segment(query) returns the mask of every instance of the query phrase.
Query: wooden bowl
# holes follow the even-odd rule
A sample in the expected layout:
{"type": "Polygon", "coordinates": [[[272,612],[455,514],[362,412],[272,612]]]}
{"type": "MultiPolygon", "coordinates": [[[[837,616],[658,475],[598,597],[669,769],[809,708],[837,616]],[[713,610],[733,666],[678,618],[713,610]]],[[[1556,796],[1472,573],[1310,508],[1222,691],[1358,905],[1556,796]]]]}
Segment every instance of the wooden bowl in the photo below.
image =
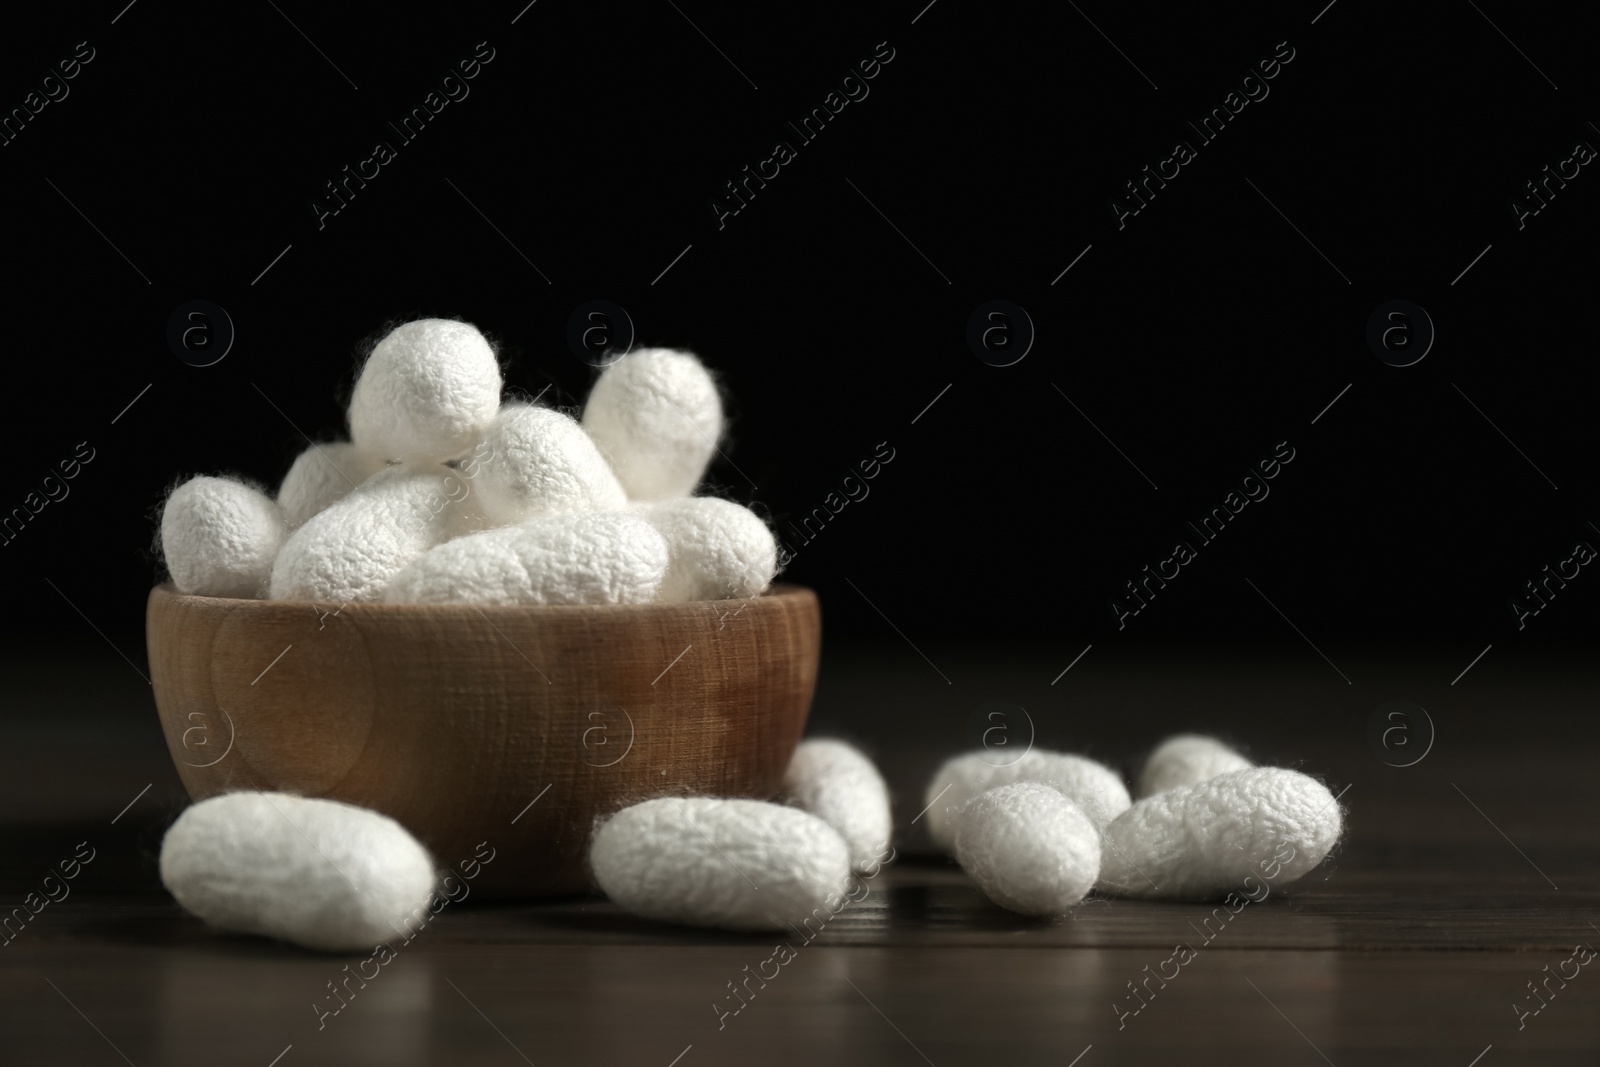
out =
{"type": "Polygon", "coordinates": [[[802,734],[812,699],[820,650],[820,607],[812,590],[787,585],[747,600],[628,606],[477,607],[465,605],[334,605],[182,595],[167,584],[152,589],[147,606],[147,637],[154,693],[169,751],[189,795],[196,800],[232,790],[274,790],[344,801],[394,817],[429,847],[442,869],[493,854],[469,883],[473,893],[491,897],[538,896],[587,889],[586,846],[594,818],[659,794],[771,797],[802,734]]]}

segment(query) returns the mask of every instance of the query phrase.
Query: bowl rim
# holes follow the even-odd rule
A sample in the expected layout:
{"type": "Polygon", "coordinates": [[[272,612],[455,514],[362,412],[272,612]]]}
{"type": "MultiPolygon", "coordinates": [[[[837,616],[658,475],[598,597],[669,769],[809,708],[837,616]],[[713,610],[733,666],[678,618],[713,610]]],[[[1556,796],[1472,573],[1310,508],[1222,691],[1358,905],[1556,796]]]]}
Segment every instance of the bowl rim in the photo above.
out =
{"type": "MultiPolygon", "coordinates": [[[[348,602],[337,607],[340,613],[351,611],[372,618],[416,616],[422,614],[445,614],[465,613],[531,616],[583,613],[611,613],[632,615],[667,614],[688,610],[696,611],[734,603],[767,603],[773,605],[818,597],[811,587],[794,583],[774,582],[758,596],[660,603],[593,605],[508,605],[461,603],[390,603],[379,601],[348,602]]],[[[152,601],[158,597],[180,604],[243,610],[302,609],[306,606],[322,607],[336,602],[294,599],[240,598],[181,593],[169,579],[155,584],[148,595],[152,601]]]]}

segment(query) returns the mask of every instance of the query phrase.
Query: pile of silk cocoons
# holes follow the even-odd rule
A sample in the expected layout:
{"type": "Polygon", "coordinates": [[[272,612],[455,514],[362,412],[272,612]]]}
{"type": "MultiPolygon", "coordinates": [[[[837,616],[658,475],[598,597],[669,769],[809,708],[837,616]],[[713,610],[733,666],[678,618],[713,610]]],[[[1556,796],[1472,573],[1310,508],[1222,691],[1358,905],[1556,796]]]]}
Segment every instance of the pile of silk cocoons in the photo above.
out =
{"type": "Polygon", "coordinates": [[[182,483],[166,498],[159,541],[174,586],[183,594],[338,603],[459,603],[503,605],[670,603],[755,596],[765,591],[777,570],[776,542],[766,524],[748,509],[720,498],[694,495],[723,434],[723,413],[716,382],[694,354],[662,348],[637,350],[605,366],[591,389],[580,421],[556,409],[502,399],[502,372],[492,345],[474,326],[455,320],[427,319],[404,323],[379,340],[361,369],[348,409],[349,441],[313,443],[294,461],[274,498],[241,479],[201,476],[182,483]]]}
{"type": "MultiPolygon", "coordinates": [[[[348,408],[349,440],[314,444],[295,460],[274,498],[242,480],[196,476],[168,495],[159,540],[173,583],[182,594],[340,603],[601,604],[669,603],[759,595],[778,569],[775,540],[763,521],[736,503],[694,494],[717,448],[724,421],[716,382],[691,353],[640,349],[603,368],[578,419],[535,404],[502,401],[503,381],[493,346],[470,324],[432,318],[402,324],[378,342],[362,368],[348,408]]],[[[1182,734],[1157,747],[1138,777],[1135,802],[1118,772],[1082,756],[1034,750],[1003,764],[990,749],[954,757],[938,769],[925,794],[929,830],[995,904],[1026,916],[1062,916],[1088,896],[1209,900],[1250,890],[1251,880],[1286,886],[1319,865],[1341,837],[1343,812],[1323,783],[1293,770],[1258,766],[1213,738],[1182,734]]],[[[852,901],[894,856],[889,791],[869,757],[843,740],[814,739],[799,744],[775,799],[661,796],[624,808],[594,826],[587,853],[594,882],[618,907],[650,920],[740,930],[795,930],[808,940],[852,901]]],[[[446,904],[432,856],[407,830],[383,814],[341,803],[280,793],[236,791],[193,804],[168,830],[159,857],[162,882],[184,908],[215,927],[332,951],[367,949],[426,922],[446,904]]]]}
{"type": "MultiPolygon", "coordinates": [[[[659,797],[624,809],[595,827],[589,856],[596,883],[617,905],[640,916],[661,921],[744,930],[795,928],[815,932],[849,903],[866,897],[866,884],[892,857],[889,791],[874,765],[862,752],[839,740],[803,741],[790,762],[778,802],[714,797],[659,797]]],[[[423,845],[395,821],[377,812],[344,803],[275,792],[239,791],[212,797],[186,808],[163,838],[159,862],[162,883],[184,909],[221,931],[272,937],[321,951],[357,951],[407,940],[457,896],[423,845]]],[[[479,864],[466,859],[461,877],[470,880],[479,864]]]]}
{"type": "Polygon", "coordinates": [[[1091,892],[1108,897],[1182,900],[1255,899],[1262,886],[1282,887],[1300,879],[1323,861],[1341,837],[1343,816],[1337,800],[1319,780],[1288,768],[1260,767],[1215,738],[1185,733],[1167,739],[1150,754],[1138,779],[1135,801],[1116,772],[1083,756],[1032,749],[1003,764],[991,749],[954,757],[940,767],[926,789],[928,825],[934,841],[949,852],[995,904],[1021,914],[1044,917],[1064,915],[1091,892]]]}
{"type": "MultiPolygon", "coordinates": [[[[988,749],[956,757],[941,766],[928,786],[929,831],[995,904],[1025,916],[1063,917],[1091,893],[1104,897],[1186,900],[1265,899],[1261,887],[1291,885],[1322,863],[1341,838],[1342,810],[1322,782],[1294,770],[1258,766],[1214,738],[1179,734],[1159,746],[1143,766],[1134,801],[1116,772],[1083,756],[1034,750],[1002,765],[988,749]]],[[[811,940],[851,903],[866,899],[868,884],[894,857],[889,791],[868,756],[841,740],[811,739],[797,746],[775,800],[663,795],[624,808],[593,827],[587,856],[594,884],[622,909],[652,921],[744,931],[780,930],[811,940]]],[[[186,810],[162,841],[161,880],[184,908],[219,929],[281,938],[310,948],[334,951],[363,949],[424,923],[445,905],[427,850],[387,816],[345,804],[278,793],[240,792],[207,799],[186,810]]]]}
{"type": "MultiPolygon", "coordinates": [[[[1185,733],[1168,739],[1149,756],[1136,784],[1135,802],[1118,772],[1083,756],[1032,749],[1003,763],[987,748],[952,758],[939,767],[927,789],[925,810],[934,843],[950,852],[994,904],[1026,916],[1061,917],[1089,896],[1177,900],[1258,899],[1261,886],[1291,885],[1323,862],[1341,837],[1343,813],[1323,783],[1295,770],[1258,766],[1215,738],[1185,733]]],[[[598,826],[590,844],[590,864],[597,885],[622,909],[658,921],[741,930],[790,929],[808,939],[847,904],[865,897],[865,883],[892,859],[890,805],[883,778],[864,754],[840,740],[804,741],[790,763],[778,802],[701,797],[660,797],[626,808],[598,826]]]]}

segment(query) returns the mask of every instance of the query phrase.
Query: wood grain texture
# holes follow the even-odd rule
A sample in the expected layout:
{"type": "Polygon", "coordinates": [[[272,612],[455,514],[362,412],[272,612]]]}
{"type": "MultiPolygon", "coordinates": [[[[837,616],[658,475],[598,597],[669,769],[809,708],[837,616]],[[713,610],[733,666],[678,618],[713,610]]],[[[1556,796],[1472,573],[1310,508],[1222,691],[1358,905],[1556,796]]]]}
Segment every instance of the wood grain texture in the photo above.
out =
{"type": "MultiPolygon", "coordinates": [[[[902,641],[863,656],[835,646],[822,670],[809,731],[851,737],[871,750],[895,793],[897,858],[764,988],[748,974],[769,968],[775,937],[669,926],[632,917],[599,897],[452,903],[364,987],[362,954],[327,955],[217,931],[182,911],[158,882],[161,835],[188,802],[150,711],[149,689],[95,633],[55,654],[9,650],[12,705],[45,713],[12,718],[0,759],[0,900],[15,909],[84,840],[98,852],[62,900],[29,917],[0,951],[0,1063],[215,1065],[421,1064],[890,1065],[1228,1065],[1450,1067],[1600,1063],[1600,983],[1591,964],[1523,1025],[1514,1011],[1581,940],[1600,948],[1600,792],[1593,769],[1600,684],[1587,650],[1566,659],[1489,659],[1453,689],[1463,659],[1374,647],[1336,653],[1358,684],[1348,688],[1303,644],[1280,656],[1225,649],[1181,654],[1135,644],[1099,646],[1053,689],[1067,655],[923,646],[956,684],[951,687],[902,641]],[[1347,841],[1307,879],[1245,909],[1209,940],[1204,905],[1092,898],[1062,922],[1038,922],[998,909],[947,859],[916,859],[926,783],[938,761],[965,744],[972,707],[1000,692],[1027,704],[1044,747],[1091,750],[1132,775],[1148,747],[1173,728],[1229,728],[1262,761],[1302,767],[1335,785],[1347,810],[1347,841]],[[1400,770],[1379,760],[1363,732],[1375,705],[1397,692],[1415,694],[1439,717],[1442,738],[1425,761],[1400,770]],[[1199,953],[1166,988],[1151,979],[1182,940],[1199,953]],[[723,1021],[736,1003],[727,983],[738,982],[749,1005],[723,1021]],[[1135,981],[1149,1006],[1132,1012],[1135,981]]],[[[553,788],[514,829],[558,795],[553,788]]]]}
{"type": "Polygon", "coordinates": [[[820,649],[820,606],[811,590],[784,585],[750,600],[636,606],[478,607],[467,605],[332,605],[187,596],[164,584],[151,591],[146,615],[152,684],[167,746],[186,789],[194,800],[239,789],[279,790],[343,801],[389,814],[419,837],[443,867],[453,867],[486,841],[497,855],[473,886],[484,897],[564,894],[586,888],[585,846],[594,818],[657,795],[771,796],[802,733],[814,692],[820,649]]]}
{"type": "Polygon", "coordinates": [[[1001,1067],[1106,1067],[1277,1067],[1467,1067],[1492,1044],[1477,1066],[1594,1067],[1600,1018],[1594,991],[1574,982],[1520,1032],[1509,1005],[1550,956],[1206,950],[1136,1015],[1121,1019],[1116,1005],[1133,1000],[1126,986],[1166,954],[1124,949],[1054,953],[988,948],[803,948],[773,982],[748,979],[773,952],[773,940],[652,950],[616,946],[556,945],[532,951],[512,945],[424,943],[425,933],[368,983],[357,980],[359,958],[320,958],[274,945],[239,942],[182,948],[131,941],[38,952],[0,973],[0,1021],[17,1064],[122,1065],[96,1027],[134,1064],[182,1067],[243,1063],[261,1067],[292,1046],[277,1066],[620,1065],[727,1067],[1001,1067]],[[730,982],[749,1003],[725,1020],[717,1013],[738,1007],[730,982]]]}

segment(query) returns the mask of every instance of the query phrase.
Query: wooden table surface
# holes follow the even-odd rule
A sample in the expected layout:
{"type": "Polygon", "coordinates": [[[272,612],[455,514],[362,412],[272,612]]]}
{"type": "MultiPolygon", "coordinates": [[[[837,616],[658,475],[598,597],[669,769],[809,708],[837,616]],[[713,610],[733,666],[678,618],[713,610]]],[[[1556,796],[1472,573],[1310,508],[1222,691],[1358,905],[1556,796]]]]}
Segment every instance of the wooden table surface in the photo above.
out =
{"type": "Polygon", "coordinates": [[[846,734],[872,746],[894,788],[901,850],[863,901],[846,909],[772,978],[729,992],[773,955],[777,937],[688,930],[640,922],[597,898],[449,908],[364,985],[351,976],[360,960],[212,932],[176,908],[154,875],[161,834],[185,802],[159,741],[147,690],[98,667],[52,674],[48,658],[14,665],[18,706],[39,714],[5,719],[0,898],[10,907],[85,840],[95,852],[66,900],[48,905],[0,949],[0,1063],[140,1064],[678,1064],[1221,1064],[1593,1064],[1600,1060],[1600,973],[1573,961],[1575,946],[1600,944],[1600,791],[1593,766],[1597,683],[1583,657],[1479,664],[1473,686],[1450,686],[1457,650],[1334,653],[1358,685],[1329,680],[1310,651],[1112,655],[1051,690],[1055,661],[932,653],[952,679],[949,686],[903,648],[825,661],[813,731],[846,734]],[[1301,766],[1344,794],[1347,834],[1338,852],[1307,878],[1219,924],[1204,905],[1090,899],[1062,922],[1031,922],[992,906],[956,866],[929,853],[916,816],[935,761],[964,747],[961,732],[975,704],[994,695],[1026,705],[1041,746],[1086,750],[1125,767],[1173,728],[1226,730],[1263,761],[1301,766]],[[1364,741],[1372,709],[1394,695],[1425,704],[1439,733],[1427,757],[1412,767],[1388,767],[1364,741]],[[1170,980],[1151,979],[1182,942],[1194,955],[1170,980]]]}

